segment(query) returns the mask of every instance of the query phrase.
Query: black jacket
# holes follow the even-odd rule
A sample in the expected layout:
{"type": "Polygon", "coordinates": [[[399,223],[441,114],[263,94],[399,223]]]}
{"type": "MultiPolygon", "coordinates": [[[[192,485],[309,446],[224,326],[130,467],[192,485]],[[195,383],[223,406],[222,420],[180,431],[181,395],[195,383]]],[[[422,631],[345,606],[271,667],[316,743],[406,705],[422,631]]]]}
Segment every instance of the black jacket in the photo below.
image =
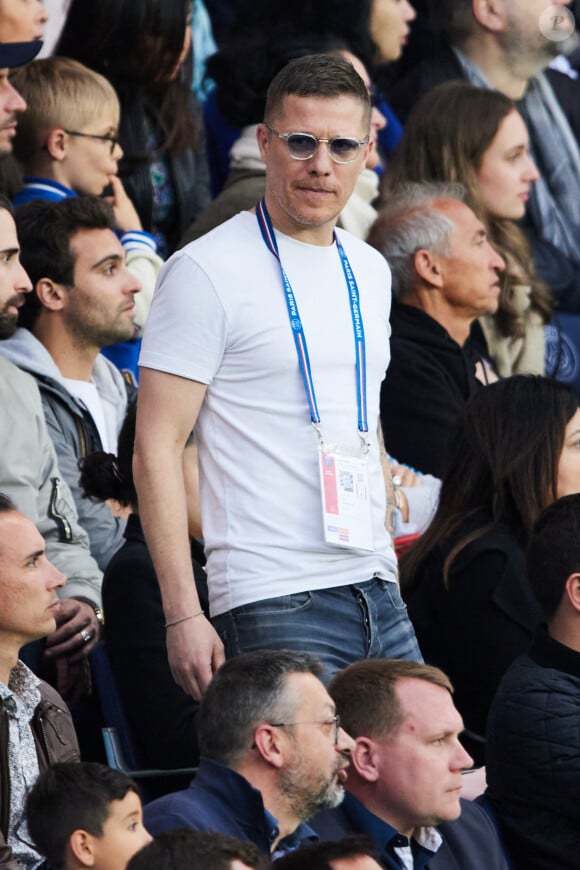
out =
{"type": "Polygon", "coordinates": [[[540,629],[529,652],[515,660],[501,682],[489,715],[486,755],[488,790],[487,795],[501,824],[517,870],[577,870],[580,863],[580,654],[554,640],[544,631],[540,629]]]}
{"type": "MultiPolygon", "coordinates": [[[[528,585],[523,545],[507,527],[496,527],[466,546],[452,562],[446,587],[443,581],[443,562],[456,544],[474,528],[467,524],[450,540],[443,541],[432,553],[416,576],[412,587],[404,596],[420,647],[426,662],[438,666],[448,674],[455,688],[454,701],[463,717],[467,729],[483,736],[485,732],[487,715],[498,685],[507,668],[517,656],[527,651],[536,628],[542,621],[542,614],[528,585]]],[[[483,762],[483,745],[469,742],[465,744],[479,765],[483,762]]]]}
{"type": "MultiPolygon", "coordinates": [[[[435,854],[424,866],[424,870],[508,870],[509,866],[503,848],[492,821],[485,811],[475,802],[461,800],[461,817],[454,821],[442,823],[436,827],[443,840],[439,849],[435,854]]],[[[323,841],[332,841],[339,840],[350,834],[365,834],[371,836],[381,856],[381,865],[388,870],[395,870],[401,866],[391,849],[385,850],[385,844],[373,838],[373,831],[359,829],[350,817],[347,806],[344,804],[335,809],[321,812],[311,820],[310,825],[323,841]]]]}
{"type": "MultiPolygon", "coordinates": [[[[475,365],[480,356],[474,340],[470,337],[462,348],[439,323],[418,308],[394,303],[391,314],[391,361],[382,386],[380,404],[381,422],[386,449],[393,457],[414,467],[419,471],[441,477],[446,463],[447,441],[458,414],[470,397],[482,386],[475,376],[475,365]]],[[[475,324],[474,329],[480,337],[481,343],[486,344],[479,326],[475,324]]]]}
{"type": "MultiPolygon", "coordinates": [[[[197,747],[197,719],[198,703],[176,684],[171,674],[167,657],[162,599],[153,563],[147,547],[139,518],[136,514],[130,514],[125,531],[125,542],[111,560],[105,572],[103,582],[103,603],[106,616],[106,646],[111,665],[137,746],[141,762],[147,767],[158,768],[188,767],[197,764],[199,755],[197,747]]],[[[193,563],[200,597],[204,596],[199,584],[205,575],[200,566],[193,563]]]]}
{"type": "MultiPolygon", "coordinates": [[[[199,119],[197,144],[181,153],[165,152],[168,160],[176,206],[170,227],[166,228],[170,253],[176,248],[181,236],[210,202],[209,173],[206,154],[205,134],[200,110],[192,95],[191,109],[199,119]]],[[[119,175],[139,215],[144,230],[152,232],[152,223],[154,202],[149,163],[144,160],[132,160],[125,158],[120,162],[119,175]]],[[[142,153],[146,148],[148,133],[147,115],[141,105],[135,106],[124,98],[122,108],[121,143],[127,154],[142,153]]]]}

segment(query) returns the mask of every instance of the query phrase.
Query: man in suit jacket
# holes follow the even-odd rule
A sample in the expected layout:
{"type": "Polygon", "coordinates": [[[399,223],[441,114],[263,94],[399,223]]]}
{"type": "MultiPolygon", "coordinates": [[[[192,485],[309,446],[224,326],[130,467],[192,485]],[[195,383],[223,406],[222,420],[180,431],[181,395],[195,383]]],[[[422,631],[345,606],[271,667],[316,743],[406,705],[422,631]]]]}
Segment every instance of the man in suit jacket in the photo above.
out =
{"type": "Polygon", "coordinates": [[[384,659],[368,659],[351,665],[336,676],[329,689],[345,728],[356,741],[347,776],[347,794],[340,808],[320,813],[311,825],[323,839],[337,839],[349,832],[365,833],[374,841],[383,867],[398,870],[403,867],[430,870],[507,870],[509,865],[492,820],[478,804],[460,800],[463,772],[473,761],[458,740],[464,724],[452,701],[452,686],[445,674],[437,668],[412,662],[384,659]]]}

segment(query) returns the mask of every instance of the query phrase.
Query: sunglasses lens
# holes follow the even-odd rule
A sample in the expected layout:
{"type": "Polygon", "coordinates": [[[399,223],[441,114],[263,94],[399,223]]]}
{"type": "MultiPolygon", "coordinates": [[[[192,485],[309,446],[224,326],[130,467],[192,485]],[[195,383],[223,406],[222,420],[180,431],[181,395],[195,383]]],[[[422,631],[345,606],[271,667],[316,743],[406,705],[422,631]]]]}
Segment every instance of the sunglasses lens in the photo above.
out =
{"type": "Polygon", "coordinates": [[[309,159],[314,153],[317,146],[317,142],[315,138],[308,134],[297,133],[289,135],[286,141],[291,156],[297,159],[309,159]]]}
{"type": "Polygon", "coordinates": [[[359,151],[359,144],[357,140],[344,137],[333,139],[329,144],[331,158],[337,162],[350,162],[355,159],[359,151]]]}

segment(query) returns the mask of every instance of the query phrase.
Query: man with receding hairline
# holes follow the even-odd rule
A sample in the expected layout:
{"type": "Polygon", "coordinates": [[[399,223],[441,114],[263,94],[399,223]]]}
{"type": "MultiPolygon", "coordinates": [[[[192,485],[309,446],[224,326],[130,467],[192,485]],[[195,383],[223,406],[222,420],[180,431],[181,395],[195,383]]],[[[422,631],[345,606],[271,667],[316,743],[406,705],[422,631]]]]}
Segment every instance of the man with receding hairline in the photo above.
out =
{"type": "Polygon", "coordinates": [[[51,687],[37,679],[19,658],[20,648],[29,642],[54,633],[61,604],[57,593],[67,579],[47,560],[45,542],[33,523],[18,511],[10,499],[0,492],[0,661],[0,808],[0,867],[38,867],[42,859],[28,839],[25,815],[26,795],[41,770],[58,761],[79,761],[78,747],[69,711],[61,698],[51,687]]]}
{"type": "Polygon", "coordinates": [[[495,313],[499,301],[500,273],[505,267],[504,261],[489,243],[485,227],[461,198],[465,195],[461,186],[440,184],[409,184],[384,207],[370,233],[368,242],[380,251],[389,263],[393,277],[393,306],[391,316],[392,361],[381,389],[381,420],[386,449],[401,462],[439,477],[443,474],[447,458],[447,440],[460,410],[471,396],[489,379],[495,379],[472,336],[478,316],[495,313]]]}
{"type": "Polygon", "coordinates": [[[262,650],[242,654],[227,661],[217,672],[201,702],[198,719],[198,740],[201,758],[199,771],[187,789],[160,798],[145,806],[145,825],[153,835],[180,827],[211,831],[252,841],[266,853],[275,855],[290,851],[316,837],[305,821],[320,809],[337,806],[343,798],[345,775],[353,742],[340,725],[333,702],[320,680],[321,664],[309,654],[282,650],[262,650]]]}

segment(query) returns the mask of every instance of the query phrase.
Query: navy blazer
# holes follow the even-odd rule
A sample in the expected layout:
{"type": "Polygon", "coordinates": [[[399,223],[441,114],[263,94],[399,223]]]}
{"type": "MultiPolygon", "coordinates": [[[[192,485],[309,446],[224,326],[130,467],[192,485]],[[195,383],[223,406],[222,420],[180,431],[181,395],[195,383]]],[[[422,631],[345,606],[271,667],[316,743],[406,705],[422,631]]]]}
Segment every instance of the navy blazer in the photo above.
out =
{"type": "MultiPolygon", "coordinates": [[[[424,866],[425,870],[509,870],[511,865],[504,851],[495,826],[489,815],[476,802],[461,800],[462,814],[458,820],[437,825],[437,830],[443,839],[443,843],[433,857],[424,866]]],[[[364,834],[368,832],[355,828],[348,814],[347,808],[343,805],[336,809],[323,811],[316,816],[309,823],[323,841],[335,841],[349,834],[364,834]]],[[[375,842],[381,856],[382,866],[390,870],[401,870],[401,866],[396,860],[387,855],[382,854],[383,844],[375,842]]]]}

